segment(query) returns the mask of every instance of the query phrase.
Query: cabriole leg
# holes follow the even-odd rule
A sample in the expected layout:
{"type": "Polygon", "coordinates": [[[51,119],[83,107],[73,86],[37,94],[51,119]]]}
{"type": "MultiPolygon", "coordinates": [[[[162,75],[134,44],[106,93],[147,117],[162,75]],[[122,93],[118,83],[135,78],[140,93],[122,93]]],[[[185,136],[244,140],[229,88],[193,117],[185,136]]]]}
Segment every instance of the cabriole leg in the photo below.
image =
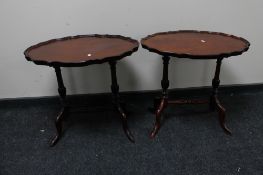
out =
{"type": "Polygon", "coordinates": [[[62,107],[61,111],[58,115],[55,122],[56,131],[56,135],[53,138],[50,143],[50,147],[51,146],[57,145],[56,144],[61,137],[62,133],[62,122],[65,116],[68,115],[68,107],[66,103],[66,89],[64,85],[60,67],[54,67],[55,69],[58,85],[58,92],[60,96],[60,99],[62,107]]]}
{"type": "Polygon", "coordinates": [[[231,132],[226,125],[225,121],[226,115],[226,111],[224,107],[221,104],[218,98],[218,89],[220,84],[220,80],[219,78],[221,65],[223,58],[218,58],[217,60],[217,64],[216,68],[215,75],[212,82],[213,89],[212,94],[210,98],[210,109],[213,110],[217,109],[219,116],[219,120],[220,124],[223,129],[227,134],[231,134],[231,132]]]}
{"type": "Polygon", "coordinates": [[[116,108],[117,109],[121,116],[122,123],[123,129],[126,135],[130,141],[134,143],[134,138],[130,130],[129,129],[127,120],[127,116],[124,111],[121,105],[120,101],[119,90],[119,86],[117,82],[116,67],[116,61],[110,61],[109,64],[110,64],[111,74],[111,78],[112,82],[111,89],[113,96],[113,101],[116,108]]]}
{"type": "MultiPolygon", "coordinates": [[[[161,118],[163,110],[167,107],[168,101],[168,94],[167,90],[169,86],[168,72],[168,68],[170,57],[166,56],[164,56],[163,59],[163,75],[161,83],[162,89],[162,96],[160,100],[160,103],[158,104],[155,112],[156,118],[155,124],[153,130],[151,132],[150,137],[153,138],[155,137],[159,130],[161,126],[161,118]]],[[[156,101],[155,104],[157,101],[156,99],[156,101]]]]}

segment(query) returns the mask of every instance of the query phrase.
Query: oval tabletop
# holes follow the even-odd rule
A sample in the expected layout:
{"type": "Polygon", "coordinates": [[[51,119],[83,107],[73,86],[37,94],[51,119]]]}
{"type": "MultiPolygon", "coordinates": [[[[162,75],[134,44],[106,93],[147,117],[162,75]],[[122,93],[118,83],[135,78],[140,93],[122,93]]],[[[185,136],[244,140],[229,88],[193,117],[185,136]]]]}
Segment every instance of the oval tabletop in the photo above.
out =
{"type": "Polygon", "coordinates": [[[96,64],[106,62],[106,61],[117,60],[130,55],[137,50],[139,45],[138,41],[134,40],[130,38],[117,35],[80,35],[78,36],[61,38],[59,39],[55,39],[40,43],[36,45],[29,47],[24,53],[27,60],[32,61],[37,64],[47,65],[52,66],[56,65],[63,66],[82,66],[92,64],[96,64]]]}
{"type": "Polygon", "coordinates": [[[248,50],[250,43],[246,40],[240,37],[235,36],[222,33],[215,32],[199,31],[183,30],[181,31],[177,31],[158,33],[150,35],[145,38],[141,40],[142,47],[150,51],[166,56],[173,56],[181,58],[194,58],[198,59],[221,58],[237,55],[239,55],[248,50]]]}

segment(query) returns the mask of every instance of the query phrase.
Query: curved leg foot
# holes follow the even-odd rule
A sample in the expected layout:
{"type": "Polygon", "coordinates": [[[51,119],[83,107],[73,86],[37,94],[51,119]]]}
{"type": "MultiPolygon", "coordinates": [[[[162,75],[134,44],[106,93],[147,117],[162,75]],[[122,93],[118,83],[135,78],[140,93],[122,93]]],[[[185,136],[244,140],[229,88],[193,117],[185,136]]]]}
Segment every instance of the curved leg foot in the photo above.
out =
{"type": "Polygon", "coordinates": [[[216,69],[215,73],[214,78],[212,81],[213,91],[212,96],[210,98],[210,109],[212,110],[216,109],[218,111],[219,117],[219,121],[221,126],[227,134],[231,135],[231,132],[226,125],[225,120],[226,116],[225,111],[226,111],[224,107],[223,107],[219,101],[217,96],[218,92],[219,84],[220,84],[220,80],[219,78],[221,65],[223,58],[218,58],[217,61],[216,69]]]}
{"type": "Polygon", "coordinates": [[[121,114],[121,118],[124,132],[125,132],[125,134],[130,141],[134,143],[135,143],[135,141],[134,137],[129,129],[127,121],[127,117],[124,111],[120,105],[117,105],[117,109],[120,114],[121,114]]]}
{"type": "Polygon", "coordinates": [[[121,117],[123,128],[124,131],[129,140],[134,143],[134,138],[132,134],[129,129],[127,121],[127,117],[125,113],[120,104],[119,89],[118,83],[117,83],[116,66],[116,61],[111,61],[109,62],[111,71],[111,76],[112,82],[111,89],[113,96],[113,101],[118,111],[121,115],[121,117]]]}
{"type": "Polygon", "coordinates": [[[167,100],[166,98],[162,98],[158,108],[156,111],[156,119],[154,127],[152,131],[151,130],[150,138],[154,139],[153,138],[155,137],[159,130],[161,126],[161,114],[164,109],[165,108],[167,104],[167,100]]]}
{"type": "Polygon", "coordinates": [[[219,121],[221,126],[226,134],[231,135],[232,135],[232,134],[231,130],[227,127],[225,121],[226,115],[225,111],[226,112],[225,108],[221,105],[218,99],[215,99],[215,103],[217,111],[218,111],[219,117],[219,121]]]}
{"type": "Polygon", "coordinates": [[[50,143],[50,147],[51,147],[55,146],[59,139],[61,138],[62,134],[62,122],[64,118],[68,113],[68,108],[66,107],[64,107],[59,114],[56,119],[55,123],[56,131],[56,135],[51,139],[50,143]]]}

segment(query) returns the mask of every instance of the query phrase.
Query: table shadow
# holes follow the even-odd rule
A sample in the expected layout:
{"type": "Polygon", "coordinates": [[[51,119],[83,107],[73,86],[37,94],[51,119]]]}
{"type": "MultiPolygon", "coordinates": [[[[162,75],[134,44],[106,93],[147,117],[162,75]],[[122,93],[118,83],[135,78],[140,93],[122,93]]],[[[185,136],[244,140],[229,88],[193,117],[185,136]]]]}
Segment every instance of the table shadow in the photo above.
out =
{"type": "MultiPolygon", "coordinates": [[[[79,68],[63,68],[63,77],[65,81],[65,85],[69,94],[90,94],[103,93],[107,93],[111,92],[111,80],[110,67],[108,63],[101,64],[91,65],[79,68]]],[[[119,83],[120,92],[135,89],[137,85],[137,82],[135,76],[135,72],[129,64],[125,60],[121,60],[117,62],[116,68],[118,85],[119,83]]]]}

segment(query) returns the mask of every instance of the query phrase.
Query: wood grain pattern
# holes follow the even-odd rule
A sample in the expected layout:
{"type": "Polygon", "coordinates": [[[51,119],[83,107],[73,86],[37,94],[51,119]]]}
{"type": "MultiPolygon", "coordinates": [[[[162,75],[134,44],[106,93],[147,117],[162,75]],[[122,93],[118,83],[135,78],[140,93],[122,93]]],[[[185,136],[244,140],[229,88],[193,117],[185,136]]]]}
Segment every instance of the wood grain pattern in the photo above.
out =
{"type": "Polygon", "coordinates": [[[97,64],[105,62],[112,60],[117,60],[130,55],[138,49],[139,45],[138,41],[134,40],[130,38],[117,35],[79,35],[79,36],[60,38],[62,39],[55,39],[40,43],[29,48],[24,52],[25,56],[27,60],[32,61],[37,64],[47,65],[52,66],[83,66],[91,64],[97,64]]]}
{"type": "Polygon", "coordinates": [[[225,58],[226,57],[242,54],[243,52],[247,51],[250,45],[248,41],[243,38],[221,33],[215,32],[201,31],[185,30],[180,31],[175,31],[159,33],[154,34],[142,39],[141,41],[142,47],[149,50],[149,51],[157,53],[161,55],[168,56],[173,56],[181,58],[212,59],[216,59],[219,57],[225,58]]]}

